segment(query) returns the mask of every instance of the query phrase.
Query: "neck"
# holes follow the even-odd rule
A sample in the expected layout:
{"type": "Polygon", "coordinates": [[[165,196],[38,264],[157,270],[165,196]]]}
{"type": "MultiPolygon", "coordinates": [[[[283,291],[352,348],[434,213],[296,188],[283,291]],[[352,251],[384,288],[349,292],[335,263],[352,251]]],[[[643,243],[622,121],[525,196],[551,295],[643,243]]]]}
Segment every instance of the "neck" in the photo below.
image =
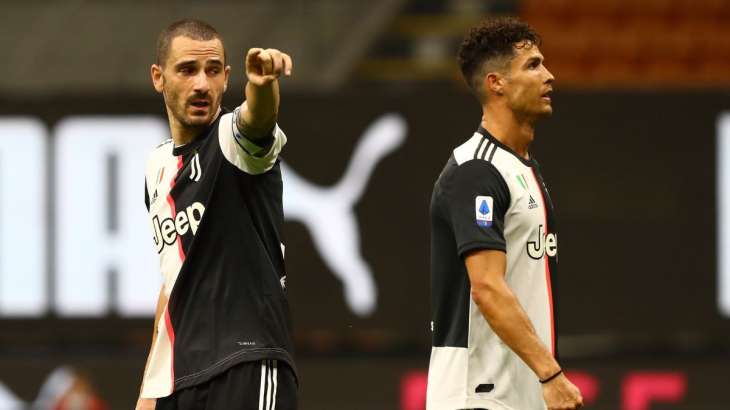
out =
{"type": "Polygon", "coordinates": [[[505,107],[496,107],[484,105],[481,125],[493,136],[502,143],[524,158],[529,160],[529,146],[534,138],[534,120],[526,118],[521,118],[511,110],[505,107]]]}
{"type": "MultiPolygon", "coordinates": [[[[172,139],[175,146],[185,145],[192,142],[209,124],[197,126],[192,126],[181,123],[168,109],[168,120],[172,139]]],[[[214,118],[217,118],[220,113],[220,109],[219,107],[218,112],[214,118]]]]}
{"type": "Polygon", "coordinates": [[[188,127],[183,125],[176,120],[169,120],[170,125],[171,135],[173,140],[174,146],[180,146],[185,145],[193,141],[193,140],[200,130],[196,128],[188,127]]]}

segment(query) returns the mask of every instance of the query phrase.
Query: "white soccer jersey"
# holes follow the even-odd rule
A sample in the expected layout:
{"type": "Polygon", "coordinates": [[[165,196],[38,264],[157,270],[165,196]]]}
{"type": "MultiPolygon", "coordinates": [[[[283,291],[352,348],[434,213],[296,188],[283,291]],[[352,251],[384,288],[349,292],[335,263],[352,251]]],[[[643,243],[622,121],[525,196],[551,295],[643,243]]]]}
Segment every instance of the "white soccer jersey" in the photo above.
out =
{"type": "Polygon", "coordinates": [[[552,296],[557,260],[557,237],[553,216],[553,207],[536,162],[519,156],[481,127],[468,141],[456,148],[435,184],[431,205],[432,235],[432,319],[433,341],[428,380],[427,410],[487,409],[492,410],[545,410],[541,386],[536,375],[493,331],[472,299],[469,279],[464,262],[465,255],[470,251],[481,249],[505,250],[507,259],[506,280],[533,324],[540,339],[555,355],[554,310],[552,296]]]}

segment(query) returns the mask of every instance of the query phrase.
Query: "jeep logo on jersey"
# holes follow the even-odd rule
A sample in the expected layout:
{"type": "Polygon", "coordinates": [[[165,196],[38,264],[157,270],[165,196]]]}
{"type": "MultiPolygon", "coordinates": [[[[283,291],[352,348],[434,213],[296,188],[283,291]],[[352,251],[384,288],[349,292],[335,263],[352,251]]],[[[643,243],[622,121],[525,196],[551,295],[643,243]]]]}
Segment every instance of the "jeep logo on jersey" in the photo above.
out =
{"type": "Polygon", "coordinates": [[[545,253],[550,257],[556,256],[558,251],[557,242],[557,234],[551,233],[547,234],[543,231],[544,229],[543,225],[541,224],[538,229],[538,236],[537,241],[527,241],[526,248],[527,252],[530,257],[537,260],[542,259],[545,253]]]}
{"type": "Polygon", "coordinates": [[[154,242],[158,253],[161,253],[165,245],[171,245],[175,243],[178,236],[182,236],[190,231],[195,235],[205,210],[204,205],[199,202],[196,202],[185,209],[178,212],[174,218],[166,218],[160,221],[157,215],[153,218],[154,242]]]}

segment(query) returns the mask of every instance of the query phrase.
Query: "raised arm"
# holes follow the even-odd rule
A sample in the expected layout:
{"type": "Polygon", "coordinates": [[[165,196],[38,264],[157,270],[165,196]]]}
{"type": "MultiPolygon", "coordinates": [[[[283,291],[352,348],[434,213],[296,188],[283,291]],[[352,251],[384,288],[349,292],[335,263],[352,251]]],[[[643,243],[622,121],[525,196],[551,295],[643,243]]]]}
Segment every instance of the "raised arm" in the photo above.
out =
{"type": "Polygon", "coordinates": [[[466,255],[465,262],[471,284],[471,296],[489,325],[505,344],[521,358],[533,371],[542,382],[557,374],[558,376],[543,384],[543,394],[549,410],[558,409],[576,409],[583,405],[579,390],[561,372],[560,366],[536,334],[534,327],[518,300],[505,281],[506,263],[506,254],[498,250],[477,250],[466,255]]]}
{"type": "Polygon", "coordinates": [[[270,136],[277,119],[280,99],[278,79],[281,75],[290,76],[293,67],[292,60],[290,56],[276,49],[251,48],[247,53],[245,65],[248,80],[245,90],[246,99],[241,106],[240,113],[237,119],[237,126],[246,137],[252,141],[264,140],[270,136]]]}

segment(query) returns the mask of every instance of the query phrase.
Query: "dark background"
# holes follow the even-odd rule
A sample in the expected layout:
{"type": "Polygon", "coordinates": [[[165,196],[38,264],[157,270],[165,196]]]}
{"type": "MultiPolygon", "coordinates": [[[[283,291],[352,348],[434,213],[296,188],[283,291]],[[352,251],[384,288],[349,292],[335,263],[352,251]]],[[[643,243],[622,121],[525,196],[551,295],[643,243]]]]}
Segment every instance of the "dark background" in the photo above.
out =
{"type": "MultiPolygon", "coordinates": [[[[557,209],[560,244],[558,319],[561,351],[567,367],[591,373],[601,381],[602,391],[594,408],[617,408],[622,393],[621,380],[628,373],[645,369],[679,372],[689,377],[685,407],[656,405],[653,409],[721,409],[725,400],[719,393],[729,387],[724,372],[730,362],[730,321],[720,316],[717,306],[715,232],[715,143],[717,118],[728,106],[728,92],[603,92],[556,92],[553,101],[555,115],[539,124],[532,153],[539,161],[557,209]]],[[[286,225],[288,288],[303,383],[301,404],[308,409],[398,409],[399,384],[405,372],[426,370],[429,351],[429,201],[433,183],[453,148],[472,135],[480,121],[478,104],[461,89],[433,86],[419,88],[353,88],[334,93],[284,93],[279,122],[289,138],[283,157],[303,178],[325,187],[339,180],[365,127],[383,114],[398,113],[407,120],[407,142],[378,164],[356,209],[361,231],[361,251],[373,270],[379,293],[378,309],[369,318],[358,318],[345,306],[339,281],[328,271],[303,225],[290,222],[286,225]]],[[[152,319],[108,319],[61,319],[51,313],[44,319],[0,318],[0,378],[15,394],[32,401],[48,372],[60,365],[72,365],[113,408],[130,408],[135,398],[152,328],[152,319]]],[[[50,128],[60,119],[71,114],[162,114],[162,103],[154,96],[139,98],[121,95],[114,98],[74,97],[74,104],[55,105],[52,100],[0,101],[2,115],[30,115],[42,118],[50,128]]],[[[225,105],[235,107],[239,97],[230,92],[225,105]]]]}
{"type": "MultiPolygon", "coordinates": [[[[539,162],[557,208],[560,250],[558,331],[562,365],[582,391],[589,410],[724,410],[729,408],[730,318],[720,316],[717,300],[716,138],[718,117],[730,109],[730,2],[723,0],[376,0],[361,1],[311,0],[42,1],[1,2],[0,119],[21,115],[42,120],[51,136],[60,120],[74,115],[154,115],[164,120],[163,101],[150,87],[149,68],[155,56],[155,39],[162,28],[179,18],[196,17],[212,23],[224,37],[232,73],[225,105],[233,109],[241,101],[243,55],[249,47],[274,47],[290,53],[295,62],[294,75],[282,82],[281,126],[290,138],[282,157],[305,179],[326,188],[340,179],[365,128],[385,113],[401,114],[409,127],[405,143],[379,162],[356,209],[362,253],[374,273],[379,295],[377,310],[368,318],[357,317],[345,306],[341,283],[329,272],[303,224],[286,223],[288,290],[293,313],[302,410],[422,410],[429,353],[429,203],[432,185],[452,149],[471,136],[480,122],[480,107],[466,92],[455,61],[455,53],[468,30],[484,18],[507,15],[520,16],[539,31],[546,66],[555,74],[554,117],[539,123],[532,152],[539,162]]],[[[152,330],[152,318],[125,319],[113,311],[102,317],[62,317],[52,311],[34,318],[0,316],[0,404],[8,394],[29,403],[41,395],[50,398],[37,409],[71,410],[130,409],[135,402],[152,330]],[[73,407],[57,403],[71,396],[83,403],[73,407]]],[[[50,299],[57,269],[55,155],[54,140],[47,145],[47,243],[13,245],[46,247],[50,299]]],[[[1,190],[0,210],[18,198],[1,190]]],[[[141,180],[137,202],[143,207],[141,180]]],[[[340,238],[327,238],[334,247],[340,238]]]]}

